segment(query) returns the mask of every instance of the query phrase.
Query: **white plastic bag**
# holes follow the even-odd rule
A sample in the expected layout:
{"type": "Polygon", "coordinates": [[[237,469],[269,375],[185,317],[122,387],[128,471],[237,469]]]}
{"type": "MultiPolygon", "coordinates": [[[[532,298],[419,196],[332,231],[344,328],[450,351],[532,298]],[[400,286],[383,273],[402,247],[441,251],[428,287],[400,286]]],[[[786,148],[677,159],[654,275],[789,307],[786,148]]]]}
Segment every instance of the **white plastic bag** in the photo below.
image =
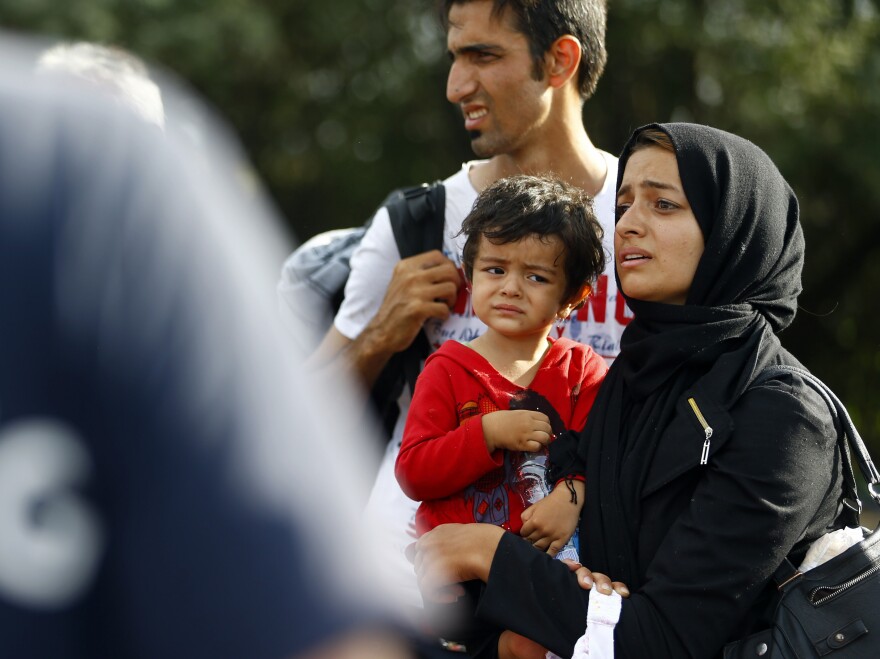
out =
{"type": "Polygon", "coordinates": [[[798,568],[799,572],[803,573],[833,558],[864,539],[862,528],[845,527],[825,534],[812,543],[802,563],[798,568]]]}
{"type": "MultiPolygon", "coordinates": [[[[614,629],[619,618],[621,609],[622,598],[616,591],[609,595],[601,594],[598,589],[594,588],[590,591],[586,630],[583,636],[576,643],[572,659],[613,659],[614,655],[613,638],[614,629]]],[[[546,659],[552,659],[557,656],[549,652],[546,659]]]]}

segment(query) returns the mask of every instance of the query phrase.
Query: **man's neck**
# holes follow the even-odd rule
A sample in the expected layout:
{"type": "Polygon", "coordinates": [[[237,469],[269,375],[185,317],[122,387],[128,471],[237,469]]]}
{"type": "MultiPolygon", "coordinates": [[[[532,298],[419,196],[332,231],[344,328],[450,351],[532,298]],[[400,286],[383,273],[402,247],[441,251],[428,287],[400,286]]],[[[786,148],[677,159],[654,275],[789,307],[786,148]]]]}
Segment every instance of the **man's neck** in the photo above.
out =
{"type": "Polygon", "coordinates": [[[469,172],[470,181],[477,191],[481,191],[500,178],[520,174],[537,174],[551,173],[583,189],[594,197],[603,188],[608,171],[607,162],[601,152],[593,145],[585,131],[581,127],[580,131],[560,134],[557,139],[549,140],[539,148],[532,149],[525,153],[498,154],[487,161],[472,168],[469,172]]]}

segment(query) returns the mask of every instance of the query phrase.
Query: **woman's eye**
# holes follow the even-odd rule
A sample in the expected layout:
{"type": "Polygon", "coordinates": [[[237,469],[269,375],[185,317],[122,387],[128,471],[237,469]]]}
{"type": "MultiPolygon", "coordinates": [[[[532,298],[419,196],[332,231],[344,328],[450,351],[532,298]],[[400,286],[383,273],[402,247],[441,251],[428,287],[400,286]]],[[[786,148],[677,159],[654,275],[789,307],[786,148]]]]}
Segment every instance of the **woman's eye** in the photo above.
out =
{"type": "Polygon", "coordinates": [[[625,212],[629,209],[630,205],[628,204],[617,204],[615,208],[615,219],[618,220],[622,217],[625,212]]]}
{"type": "Polygon", "coordinates": [[[678,205],[674,203],[664,199],[659,199],[657,202],[657,207],[662,210],[672,210],[678,208],[678,205]]]}

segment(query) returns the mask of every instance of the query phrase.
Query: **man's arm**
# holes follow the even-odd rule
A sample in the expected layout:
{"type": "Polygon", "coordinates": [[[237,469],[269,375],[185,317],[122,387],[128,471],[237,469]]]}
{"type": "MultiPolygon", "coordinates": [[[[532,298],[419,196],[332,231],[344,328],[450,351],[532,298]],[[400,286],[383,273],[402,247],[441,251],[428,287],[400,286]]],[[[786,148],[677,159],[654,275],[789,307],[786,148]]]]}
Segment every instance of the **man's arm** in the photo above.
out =
{"type": "Polygon", "coordinates": [[[398,261],[378,312],[355,339],[347,338],[334,325],[330,328],[316,351],[313,363],[319,366],[333,361],[344,354],[365,386],[370,388],[392,355],[405,349],[412,343],[425,321],[431,318],[446,320],[455,301],[461,281],[456,266],[437,249],[398,261]]]}

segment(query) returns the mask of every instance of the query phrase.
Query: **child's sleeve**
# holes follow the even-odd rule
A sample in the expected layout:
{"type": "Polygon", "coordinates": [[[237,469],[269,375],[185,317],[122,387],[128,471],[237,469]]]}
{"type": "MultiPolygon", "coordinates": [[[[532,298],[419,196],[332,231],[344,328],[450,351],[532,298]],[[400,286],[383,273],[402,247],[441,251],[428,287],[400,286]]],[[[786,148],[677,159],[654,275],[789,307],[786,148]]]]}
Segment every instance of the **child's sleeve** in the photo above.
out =
{"type": "Polygon", "coordinates": [[[395,465],[395,474],[405,494],[416,501],[422,501],[443,498],[461,491],[487,473],[503,464],[503,452],[498,450],[490,454],[486,446],[482,428],[482,414],[473,416],[459,425],[455,394],[450,384],[452,379],[439,359],[428,362],[418,379],[406,422],[402,444],[395,465]]]}

